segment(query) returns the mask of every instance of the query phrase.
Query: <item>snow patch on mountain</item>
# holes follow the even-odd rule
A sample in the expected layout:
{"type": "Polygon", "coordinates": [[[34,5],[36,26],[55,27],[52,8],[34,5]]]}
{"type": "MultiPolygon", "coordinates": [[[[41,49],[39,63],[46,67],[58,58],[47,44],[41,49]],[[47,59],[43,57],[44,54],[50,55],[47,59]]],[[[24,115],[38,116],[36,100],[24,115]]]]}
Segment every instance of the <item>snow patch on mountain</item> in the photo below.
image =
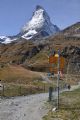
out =
{"type": "Polygon", "coordinates": [[[0,36],[0,39],[6,39],[8,37],[4,36],[0,36]]]}
{"type": "Polygon", "coordinates": [[[37,32],[34,30],[30,30],[21,37],[24,38],[28,40],[32,38],[37,32]]]}
{"type": "Polygon", "coordinates": [[[11,39],[6,36],[0,36],[0,40],[2,43],[6,43],[4,44],[10,43],[11,40],[9,40],[11,39]]]}
{"type": "Polygon", "coordinates": [[[18,38],[12,39],[6,36],[0,36],[0,42],[4,44],[6,44],[11,43],[11,42],[16,40],[18,38]]]}

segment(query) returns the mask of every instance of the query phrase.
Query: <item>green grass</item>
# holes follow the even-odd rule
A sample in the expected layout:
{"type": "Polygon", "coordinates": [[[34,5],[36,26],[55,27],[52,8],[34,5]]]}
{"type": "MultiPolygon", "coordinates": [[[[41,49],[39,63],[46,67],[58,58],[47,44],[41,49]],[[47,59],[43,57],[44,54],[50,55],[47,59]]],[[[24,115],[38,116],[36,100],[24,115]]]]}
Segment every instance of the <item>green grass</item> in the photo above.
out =
{"type": "MultiPolygon", "coordinates": [[[[53,112],[50,110],[48,114],[42,118],[44,119],[42,120],[80,120],[80,88],[73,91],[67,92],[62,93],[60,96],[60,106],[58,107],[60,107],[58,111],[53,112]]],[[[51,105],[51,110],[53,106],[54,108],[54,104],[56,103],[48,103],[51,105]]]]}
{"type": "Polygon", "coordinates": [[[5,84],[4,87],[5,85],[4,90],[2,90],[4,89],[0,90],[0,96],[4,97],[2,96],[7,97],[17,96],[28,95],[38,93],[44,92],[44,87],[42,86],[35,86],[31,85],[25,86],[27,85],[23,85],[17,84],[19,85],[15,84],[5,84]]]}
{"type": "Polygon", "coordinates": [[[4,91],[3,89],[1,90],[0,91],[0,96],[8,97],[17,96],[28,95],[32,94],[41,93],[48,92],[49,88],[52,84],[44,83],[42,81],[37,80],[33,81],[33,83],[29,84],[22,84],[8,83],[4,83],[4,91]]]}

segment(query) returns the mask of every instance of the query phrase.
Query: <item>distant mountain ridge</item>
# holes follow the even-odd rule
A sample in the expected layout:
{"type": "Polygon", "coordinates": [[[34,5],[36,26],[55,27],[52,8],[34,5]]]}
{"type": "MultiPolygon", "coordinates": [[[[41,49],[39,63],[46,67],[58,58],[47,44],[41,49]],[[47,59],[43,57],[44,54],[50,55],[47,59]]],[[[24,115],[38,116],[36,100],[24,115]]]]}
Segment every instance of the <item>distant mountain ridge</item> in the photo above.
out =
{"type": "Polygon", "coordinates": [[[4,36],[3,39],[1,35],[0,38],[0,42],[3,43],[8,44],[6,43],[11,43],[13,41],[18,40],[16,39],[21,37],[27,40],[29,40],[35,38],[37,35],[37,38],[41,38],[53,35],[61,30],[57,27],[57,26],[52,24],[50,20],[50,18],[46,11],[45,12],[44,8],[38,5],[37,4],[35,11],[34,10],[33,15],[30,21],[25,24],[22,28],[19,34],[15,35],[17,36],[12,38],[10,37],[8,37],[4,36]]]}
{"type": "Polygon", "coordinates": [[[78,22],[64,29],[62,32],[64,35],[73,36],[79,37],[78,36],[80,37],[80,22],[78,22]]]}

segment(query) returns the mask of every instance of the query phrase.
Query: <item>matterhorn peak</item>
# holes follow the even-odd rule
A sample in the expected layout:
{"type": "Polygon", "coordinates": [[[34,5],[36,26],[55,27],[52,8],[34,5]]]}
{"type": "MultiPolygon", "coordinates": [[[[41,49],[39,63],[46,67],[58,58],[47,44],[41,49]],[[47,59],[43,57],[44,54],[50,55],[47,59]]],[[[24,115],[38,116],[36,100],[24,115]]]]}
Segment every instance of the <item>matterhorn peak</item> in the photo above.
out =
{"type": "Polygon", "coordinates": [[[40,19],[44,18],[42,19],[47,19],[45,18],[49,19],[50,19],[50,18],[47,13],[45,9],[39,5],[37,5],[35,11],[34,10],[32,18],[35,17],[41,17],[39,16],[43,17],[40,19]]]}
{"type": "Polygon", "coordinates": [[[50,18],[48,14],[44,8],[39,5],[37,5],[35,11],[34,10],[33,15],[30,21],[24,25],[21,31],[21,33],[24,35],[22,37],[27,39],[31,39],[35,36],[33,35],[37,35],[37,37],[39,33],[41,37],[44,37],[54,34],[59,31],[59,28],[55,25],[52,24],[50,20],[50,18]]]}
{"type": "Polygon", "coordinates": [[[33,13],[33,14],[32,18],[33,17],[36,15],[42,15],[40,14],[44,15],[42,14],[47,12],[45,10],[42,6],[38,5],[37,5],[33,13]]]}
{"type": "Polygon", "coordinates": [[[38,5],[36,7],[36,11],[40,9],[44,9],[42,6],[38,5]]]}

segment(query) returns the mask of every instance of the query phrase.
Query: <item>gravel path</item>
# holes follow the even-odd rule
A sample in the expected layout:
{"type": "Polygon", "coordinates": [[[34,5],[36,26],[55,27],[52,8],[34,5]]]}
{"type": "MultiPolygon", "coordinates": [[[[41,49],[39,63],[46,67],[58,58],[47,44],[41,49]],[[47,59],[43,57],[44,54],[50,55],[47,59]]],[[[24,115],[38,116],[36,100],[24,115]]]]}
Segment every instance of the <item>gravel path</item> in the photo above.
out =
{"type": "MultiPolygon", "coordinates": [[[[15,97],[8,99],[1,99],[0,97],[0,120],[42,120],[42,118],[48,111],[48,110],[45,106],[47,105],[43,104],[48,100],[48,93],[43,93],[41,94],[31,95],[29,96],[15,97]]],[[[72,86],[71,89],[72,90],[76,89],[76,88],[80,87],[80,84],[76,86],[72,86]]],[[[54,96],[58,95],[57,94],[57,92],[54,92],[54,96]]],[[[62,92],[65,90],[61,91],[62,92]]]]}
{"type": "Polygon", "coordinates": [[[48,94],[46,93],[42,94],[32,95],[29,96],[17,97],[9,99],[0,99],[0,120],[42,120],[41,118],[49,111],[45,108],[45,104],[43,104],[47,101],[45,100],[48,100],[48,94]]]}

